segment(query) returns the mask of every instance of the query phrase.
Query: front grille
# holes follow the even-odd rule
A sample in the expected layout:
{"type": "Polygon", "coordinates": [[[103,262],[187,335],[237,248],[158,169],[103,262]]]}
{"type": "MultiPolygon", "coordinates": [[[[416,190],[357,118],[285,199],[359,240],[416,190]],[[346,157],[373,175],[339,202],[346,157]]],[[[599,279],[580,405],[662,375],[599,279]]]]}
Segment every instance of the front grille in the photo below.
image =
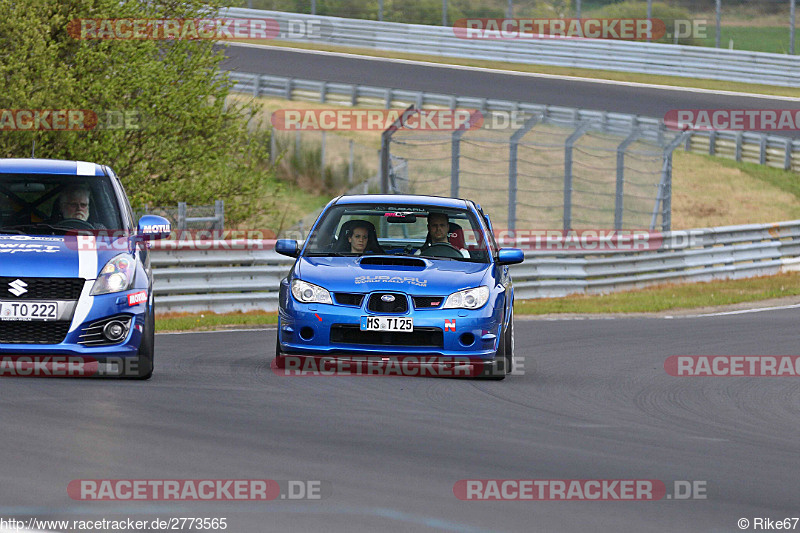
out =
{"type": "Polygon", "coordinates": [[[374,312],[383,313],[405,313],[408,309],[408,303],[406,295],[402,293],[386,292],[379,292],[370,295],[367,306],[367,309],[374,312]],[[383,301],[382,296],[393,296],[394,301],[383,301]]]}
{"type": "Polygon", "coordinates": [[[337,292],[333,294],[337,303],[341,305],[353,306],[360,307],[364,297],[364,293],[355,293],[337,292]]]}
{"type": "Polygon", "coordinates": [[[78,278],[46,278],[0,277],[0,299],[39,300],[78,300],[84,285],[84,279],[78,278]],[[9,285],[19,280],[25,285],[16,284],[17,287],[22,287],[26,292],[18,296],[8,290],[13,288],[9,285]]]}
{"type": "Polygon", "coordinates": [[[445,297],[441,296],[412,296],[412,298],[415,309],[427,309],[436,308],[442,305],[445,297]]]}
{"type": "Polygon", "coordinates": [[[17,344],[59,344],[63,342],[69,330],[70,321],[0,321],[0,343],[17,344]]]}
{"type": "Polygon", "coordinates": [[[414,327],[413,332],[396,332],[362,331],[358,325],[335,324],[331,327],[330,336],[331,342],[336,343],[347,344],[407,346],[432,347],[439,348],[443,347],[443,333],[441,328],[433,327],[414,327]]]}
{"type": "Polygon", "coordinates": [[[110,317],[91,323],[90,325],[82,327],[80,337],[78,344],[89,346],[99,346],[119,344],[124,341],[130,329],[132,317],[129,315],[119,315],[110,317]],[[103,334],[103,329],[107,324],[114,320],[119,321],[126,325],[126,332],[122,339],[118,341],[109,341],[103,334]]]}

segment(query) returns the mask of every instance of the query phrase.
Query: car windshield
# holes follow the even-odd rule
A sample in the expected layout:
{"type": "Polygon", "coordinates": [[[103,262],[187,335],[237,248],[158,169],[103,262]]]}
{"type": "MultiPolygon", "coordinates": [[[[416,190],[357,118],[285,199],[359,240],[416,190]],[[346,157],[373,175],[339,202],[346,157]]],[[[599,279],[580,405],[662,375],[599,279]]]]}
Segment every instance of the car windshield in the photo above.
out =
{"type": "Polygon", "coordinates": [[[120,210],[109,177],[90,177],[54,174],[0,174],[0,234],[56,235],[78,230],[122,229],[120,210]]]}
{"type": "Polygon", "coordinates": [[[418,256],[437,259],[485,263],[490,260],[481,228],[475,216],[469,210],[420,205],[401,205],[349,204],[334,206],[327,211],[310,236],[304,252],[304,256],[355,256],[376,254],[418,256]]]}

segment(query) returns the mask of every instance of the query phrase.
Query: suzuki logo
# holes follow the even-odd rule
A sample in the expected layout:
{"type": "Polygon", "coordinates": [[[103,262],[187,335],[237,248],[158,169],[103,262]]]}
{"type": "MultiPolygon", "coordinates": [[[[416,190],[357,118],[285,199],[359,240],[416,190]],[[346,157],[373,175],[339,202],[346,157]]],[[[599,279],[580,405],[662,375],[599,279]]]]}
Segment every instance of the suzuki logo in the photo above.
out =
{"type": "Polygon", "coordinates": [[[14,295],[18,297],[27,292],[28,292],[26,283],[19,279],[9,283],[9,287],[8,291],[14,295]]]}

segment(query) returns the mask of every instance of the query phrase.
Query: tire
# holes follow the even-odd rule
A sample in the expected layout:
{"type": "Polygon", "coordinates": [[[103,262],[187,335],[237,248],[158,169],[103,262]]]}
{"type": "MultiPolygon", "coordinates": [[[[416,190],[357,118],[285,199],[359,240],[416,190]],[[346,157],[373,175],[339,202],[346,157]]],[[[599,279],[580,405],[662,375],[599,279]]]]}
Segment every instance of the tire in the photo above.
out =
{"type": "Polygon", "coordinates": [[[130,379],[141,380],[147,380],[151,378],[154,370],[154,329],[155,331],[154,308],[150,315],[146,316],[144,329],[142,333],[142,337],[137,356],[137,364],[136,369],[125,377],[130,379]]]}

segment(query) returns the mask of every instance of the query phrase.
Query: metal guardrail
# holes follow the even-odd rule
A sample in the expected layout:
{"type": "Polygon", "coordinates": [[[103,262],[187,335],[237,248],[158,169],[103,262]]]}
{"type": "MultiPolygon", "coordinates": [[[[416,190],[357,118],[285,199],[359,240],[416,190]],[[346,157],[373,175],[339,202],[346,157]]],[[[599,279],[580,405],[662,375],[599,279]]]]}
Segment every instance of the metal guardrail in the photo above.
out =
{"type": "Polygon", "coordinates": [[[229,8],[221,11],[221,16],[241,18],[271,18],[277,20],[283,29],[291,21],[320,21],[331,30],[314,37],[283,35],[281,39],[297,42],[306,42],[452,57],[616,71],[743,82],[752,82],[791,87],[800,87],[800,57],[780,54],[641,42],[589,39],[469,40],[456,37],[452,27],[430,26],[321,16],[240,8],[229,8]]]}
{"type": "MultiPolygon", "coordinates": [[[[661,119],[636,115],[494,99],[468,97],[379,87],[365,86],[236,72],[229,72],[229,77],[234,83],[233,91],[254,95],[333,104],[347,106],[378,107],[403,109],[411,105],[422,108],[478,109],[485,113],[496,111],[506,112],[515,111],[526,117],[538,115],[546,119],[567,123],[591,122],[599,125],[604,132],[626,136],[636,129],[640,130],[641,138],[661,143],[665,134],[669,134],[661,119]]],[[[687,151],[715,155],[732,159],[800,172],[800,140],[762,133],[747,132],[693,131],[685,147],[687,151]]]]}
{"type": "MultiPolygon", "coordinates": [[[[800,220],[771,224],[757,224],[668,232],[650,237],[662,239],[662,246],[657,250],[637,252],[575,249],[526,251],[526,262],[511,267],[517,298],[524,299],[562,296],[578,293],[604,293],[664,283],[750,277],[800,269],[800,220]]],[[[279,281],[286,275],[294,260],[280,255],[273,251],[275,241],[238,241],[238,247],[228,243],[223,250],[219,241],[182,242],[167,241],[154,244],[153,260],[158,312],[224,312],[258,310],[277,311],[279,281]]]]}

